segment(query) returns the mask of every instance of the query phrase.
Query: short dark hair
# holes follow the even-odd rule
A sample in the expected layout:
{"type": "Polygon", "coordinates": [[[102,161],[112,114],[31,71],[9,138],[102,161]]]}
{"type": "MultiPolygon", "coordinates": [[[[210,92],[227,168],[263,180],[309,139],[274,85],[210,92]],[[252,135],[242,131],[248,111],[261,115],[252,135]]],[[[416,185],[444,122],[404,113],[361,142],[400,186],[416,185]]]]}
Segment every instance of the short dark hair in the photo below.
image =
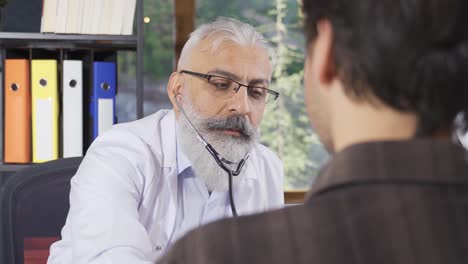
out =
{"type": "MultiPolygon", "coordinates": [[[[304,23],[307,43],[313,41],[317,34],[316,25],[322,18],[330,21],[334,30],[333,51],[335,68],[344,83],[347,94],[359,99],[370,95],[375,96],[389,106],[400,111],[416,113],[420,119],[418,131],[419,135],[428,135],[440,128],[451,127],[456,115],[468,111],[468,1],[463,0],[303,0],[304,23]]],[[[465,117],[465,129],[468,119],[468,113],[465,117]]]]}

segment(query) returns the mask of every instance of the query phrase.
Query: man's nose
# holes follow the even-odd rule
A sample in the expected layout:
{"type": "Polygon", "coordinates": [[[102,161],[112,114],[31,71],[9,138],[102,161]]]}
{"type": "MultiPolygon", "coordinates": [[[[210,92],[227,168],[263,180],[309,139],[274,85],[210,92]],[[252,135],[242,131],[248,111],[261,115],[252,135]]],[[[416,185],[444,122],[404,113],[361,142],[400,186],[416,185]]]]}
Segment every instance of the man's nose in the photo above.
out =
{"type": "Polygon", "coordinates": [[[248,94],[248,88],[244,86],[240,86],[238,90],[230,100],[230,112],[236,112],[237,114],[246,115],[250,113],[251,109],[251,103],[248,94]]]}

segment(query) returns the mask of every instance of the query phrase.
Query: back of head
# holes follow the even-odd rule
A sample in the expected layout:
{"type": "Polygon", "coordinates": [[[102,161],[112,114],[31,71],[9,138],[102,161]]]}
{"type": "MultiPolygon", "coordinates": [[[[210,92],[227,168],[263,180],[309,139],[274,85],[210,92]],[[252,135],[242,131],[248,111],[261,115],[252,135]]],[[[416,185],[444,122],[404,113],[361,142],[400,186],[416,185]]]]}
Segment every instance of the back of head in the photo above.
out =
{"type": "MultiPolygon", "coordinates": [[[[468,2],[464,0],[364,0],[304,0],[305,28],[308,42],[313,41],[317,34],[316,25],[322,19],[328,19],[332,24],[334,36],[333,43],[334,66],[344,84],[347,95],[357,100],[366,100],[369,96],[376,97],[385,104],[400,111],[415,113],[419,116],[418,135],[429,135],[438,129],[451,127],[453,120],[458,113],[468,110],[468,65],[468,2]]],[[[468,115],[465,115],[465,129],[468,119],[468,115]]]]}
{"type": "Polygon", "coordinates": [[[191,53],[196,46],[204,39],[211,39],[211,53],[216,52],[221,45],[225,43],[233,43],[240,46],[245,47],[255,46],[258,45],[265,48],[268,52],[272,65],[274,62],[274,54],[266,39],[250,24],[244,23],[232,18],[220,17],[213,22],[200,25],[196,30],[191,33],[189,38],[182,50],[178,65],[178,69],[179,71],[187,66],[190,59],[191,53]]]}

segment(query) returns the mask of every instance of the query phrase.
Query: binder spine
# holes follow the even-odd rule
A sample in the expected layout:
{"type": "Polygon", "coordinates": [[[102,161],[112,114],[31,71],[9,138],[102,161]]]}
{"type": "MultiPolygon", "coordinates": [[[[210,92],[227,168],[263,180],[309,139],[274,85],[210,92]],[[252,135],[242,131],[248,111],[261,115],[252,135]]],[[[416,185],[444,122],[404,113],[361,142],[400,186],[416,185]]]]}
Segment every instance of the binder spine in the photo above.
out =
{"type": "Polygon", "coordinates": [[[63,89],[62,104],[62,124],[63,140],[62,144],[63,148],[63,157],[65,158],[70,157],[83,156],[83,107],[82,103],[83,99],[83,84],[82,65],[82,61],[74,60],[63,60],[63,72],[62,85],[63,89]]]}
{"type": "Polygon", "coordinates": [[[5,102],[5,125],[4,129],[5,137],[5,154],[4,159],[6,163],[27,163],[31,162],[30,153],[31,136],[30,127],[31,106],[30,101],[31,97],[30,82],[29,61],[25,59],[7,59],[5,65],[5,82],[4,86],[5,102]]]}
{"type": "Polygon", "coordinates": [[[116,65],[112,62],[94,62],[93,73],[93,94],[91,98],[90,112],[93,120],[93,137],[94,139],[112,127],[115,121],[115,107],[116,85],[116,65]]]}
{"type": "Polygon", "coordinates": [[[33,162],[38,163],[56,159],[58,158],[58,120],[59,116],[58,103],[57,72],[57,60],[32,60],[31,64],[32,82],[32,111],[33,115],[32,122],[32,129],[33,135],[32,139],[33,157],[33,162]]]}

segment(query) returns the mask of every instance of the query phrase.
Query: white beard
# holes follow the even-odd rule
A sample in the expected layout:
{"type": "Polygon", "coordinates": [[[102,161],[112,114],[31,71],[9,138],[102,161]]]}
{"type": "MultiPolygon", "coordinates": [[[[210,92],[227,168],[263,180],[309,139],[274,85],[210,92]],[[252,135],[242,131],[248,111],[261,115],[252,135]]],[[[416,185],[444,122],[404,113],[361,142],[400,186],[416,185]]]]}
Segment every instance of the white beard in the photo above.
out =
{"type": "MultiPolygon", "coordinates": [[[[257,129],[253,128],[246,119],[243,119],[244,126],[243,133],[245,135],[239,137],[226,135],[219,131],[215,131],[211,129],[209,124],[215,123],[221,127],[225,124],[226,118],[222,119],[218,118],[202,118],[194,111],[192,106],[182,100],[183,106],[187,116],[195,128],[210,145],[223,157],[228,160],[236,163],[245,157],[253,148],[257,144],[259,136],[257,129]]],[[[209,191],[217,191],[219,192],[228,190],[228,174],[218,165],[214,159],[206,149],[204,144],[198,139],[196,133],[192,130],[187,121],[181,113],[177,121],[179,131],[180,147],[190,161],[195,175],[201,179],[209,191]]],[[[233,185],[237,185],[243,178],[249,164],[248,159],[239,175],[233,177],[233,185]]],[[[235,171],[237,168],[237,164],[228,167],[235,171]]]]}

